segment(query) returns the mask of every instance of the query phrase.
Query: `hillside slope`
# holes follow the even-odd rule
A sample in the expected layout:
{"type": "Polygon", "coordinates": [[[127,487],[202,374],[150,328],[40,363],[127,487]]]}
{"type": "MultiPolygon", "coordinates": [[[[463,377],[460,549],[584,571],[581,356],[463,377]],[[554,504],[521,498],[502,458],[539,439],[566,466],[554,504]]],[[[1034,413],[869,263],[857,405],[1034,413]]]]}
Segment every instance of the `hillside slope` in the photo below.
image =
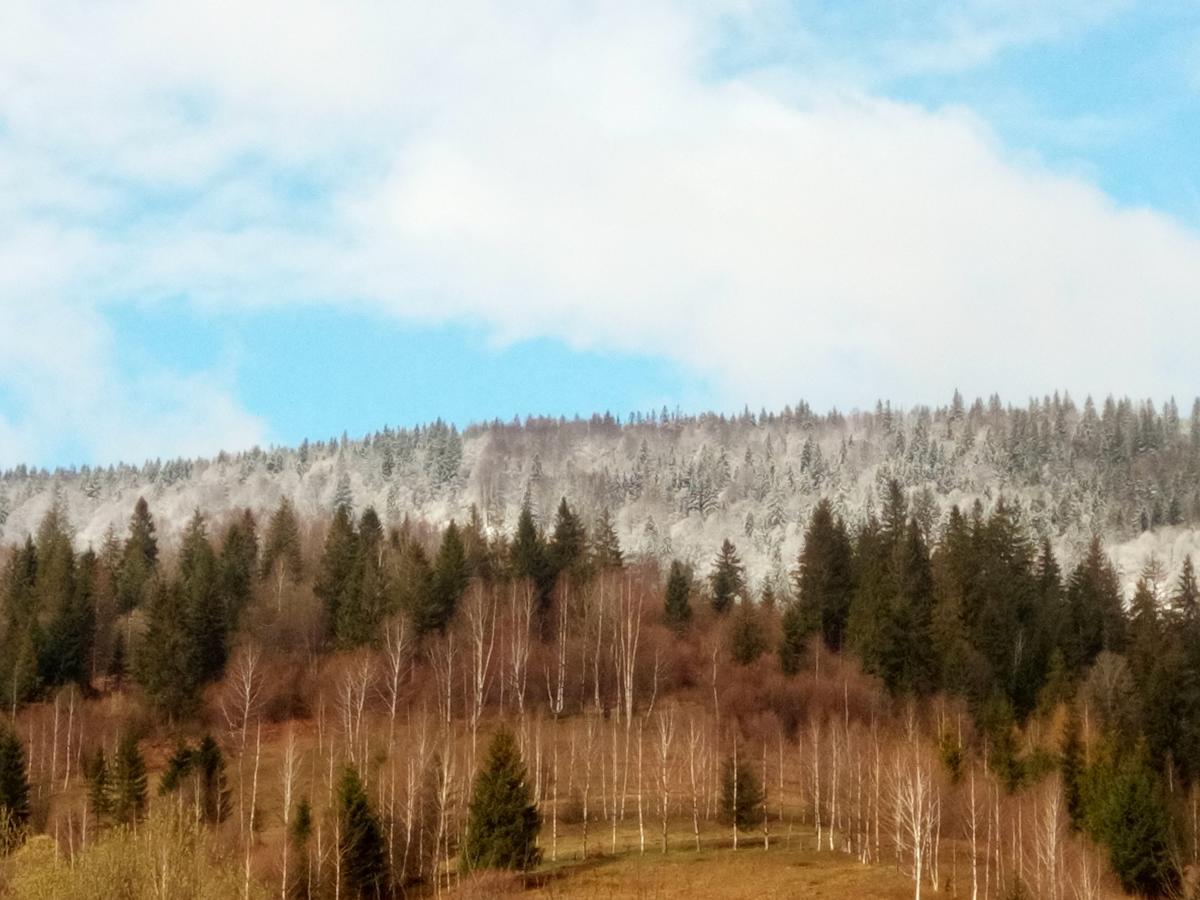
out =
{"type": "Polygon", "coordinates": [[[20,467],[0,475],[0,537],[11,542],[32,531],[52,502],[62,503],[82,545],[99,543],[108,527],[122,527],[139,495],[148,498],[164,537],[173,538],[196,507],[212,513],[246,507],[263,514],[288,496],[303,516],[320,516],[347,492],[357,510],[372,504],[389,523],[406,516],[438,522],[469,516],[473,505],[491,531],[509,531],[525,498],[545,518],[564,495],[590,518],[610,508],[624,548],[635,553],[706,561],[724,536],[735,539],[754,578],[783,584],[800,545],[804,522],[817,499],[827,495],[852,526],[875,510],[881,486],[894,477],[906,488],[924,525],[933,533],[951,504],[991,506],[1000,496],[1018,500],[1031,531],[1052,540],[1063,557],[1072,560],[1093,533],[1101,533],[1128,580],[1151,551],[1171,570],[1200,543],[1200,400],[1185,421],[1173,401],[1162,407],[1110,399],[1099,407],[1055,395],[1020,407],[1002,406],[998,398],[966,405],[957,394],[947,407],[900,410],[882,403],[869,413],[815,415],[804,403],[777,413],[722,415],[634,414],[623,422],[606,414],[586,420],[542,419],[471,426],[463,432],[439,422],[411,429],[386,429],[357,440],[346,438],[192,460],[48,471],[20,467]]]}

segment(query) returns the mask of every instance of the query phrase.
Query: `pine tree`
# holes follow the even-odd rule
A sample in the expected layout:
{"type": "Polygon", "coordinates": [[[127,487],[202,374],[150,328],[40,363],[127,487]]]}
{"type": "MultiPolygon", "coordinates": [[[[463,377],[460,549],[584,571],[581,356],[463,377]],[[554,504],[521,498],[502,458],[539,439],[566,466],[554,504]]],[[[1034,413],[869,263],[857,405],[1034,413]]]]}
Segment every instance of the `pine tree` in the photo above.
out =
{"type": "Polygon", "coordinates": [[[762,824],[764,795],[762,786],[752,766],[736,753],[726,759],[722,772],[720,798],[721,821],[740,830],[750,830],[762,824]]]}
{"type": "Polygon", "coordinates": [[[611,569],[620,569],[623,564],[623,554],[609,509],[605,507],[601,512],[592,531],[590,552],[592,568],[601,572],[611,569]]]}
{"type": "Polygon", "coordinates": [[[28,824],[30,816],[29,784],[27,779],[23,749],[20,741],[14,732],[0,729],[0,850],[10,849],[12,842],[19,838],[20,833],[28,824]]]}
{"type": "Polygon", "coordinates": [[[692,618],[692,609],[690,604],[691,576],[686,567],[678,560],[673,560],[670,568],[666,586],[664,604],[664,622],[678,634],[686,629],[692,618]]]}
{"type": "Polygon", "coordinates": [[[712,592],[712,607],[719,614],[724,614],[730,609],[735,598],[745,594],[745,569],[732,542],[727,537],[723,542],[709,578],[712,592]]]}
{"type": "Polygon", "coordinates": [[[144,497],[139,497],[129,524],[129,533],[123,548],[121,564],[117,581],[120,610],[124,612],[130,611],[141,603],[146,588],[157,567],[158,551],[154,520],[144,497]]]}
{"type": "Polygon", "coordinates": [[[377,900],[387,894],[388,874],[384,834],[377,818],[370,805],[366,791],[355,768],[346,767],[339,781],[337,791],[338,845],[342,887],[348,896],[362,900],[377,900]]]}
{"type": "Polygon", "coordinates": [[[144,761],[139,751],[137,739],[128,732],[119,741],[110,771],[111,814],[115,823],[127,825],[135,824],[143,818],[147,809],[147,775],[144,761]]]}
{"type": "Polygon", "coordinates": [[[828,500],[822,499],[814,510],[805,534],[804,544],[793,576],[799,603],[806,608],[806,620],[818,623],[826,645],[835,651],[841,648],[853,592],[853,570],[852,549],[843,522],[834,518],[832,507],[828,500]]]}

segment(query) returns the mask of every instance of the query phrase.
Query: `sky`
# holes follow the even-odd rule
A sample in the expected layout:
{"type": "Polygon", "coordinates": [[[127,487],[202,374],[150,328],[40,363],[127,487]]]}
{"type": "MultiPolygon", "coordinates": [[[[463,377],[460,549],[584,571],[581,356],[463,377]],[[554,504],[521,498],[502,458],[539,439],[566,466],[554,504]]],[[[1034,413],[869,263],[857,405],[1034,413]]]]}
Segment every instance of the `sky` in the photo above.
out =
{"type": "Polygon", "coordinates": [[[1102,0],[865,0],[853,4],[796,0],[647,0],[407,3],[378,0],[5,0],[0,6],[0,466],[93,464],[204,454],[442,419],[460,423],[518,415],[777,407],[805,399],[818,409],[945,402],[954,389],[1018,401],[1055,390],[1187,402],[1200,387],[1200,2],[1102,0]]]}

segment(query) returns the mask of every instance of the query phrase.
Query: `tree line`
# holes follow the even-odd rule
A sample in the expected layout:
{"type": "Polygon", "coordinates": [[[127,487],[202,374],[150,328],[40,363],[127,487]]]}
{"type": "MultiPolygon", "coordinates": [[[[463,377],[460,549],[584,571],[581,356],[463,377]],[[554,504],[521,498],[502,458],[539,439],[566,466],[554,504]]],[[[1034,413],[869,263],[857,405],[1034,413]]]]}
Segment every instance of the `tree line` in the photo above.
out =
{"type": "MultiPolygon", "coordinates": [[[[1014,504],[954,511],[936,533],[918,518],[909,495],[893,480],[878,515],[851,530],[826,500],[813,510],[787,593],[751,590],[735,544],[726,538],[703,573],[676,559],[664,573],[627,561],[607,513],[586,524],[564,498],[544,527],[526,502],[511,539],[488,533],[477,514],[438,531],[412,521],[387,531],[369,506],[356,516],[347,497],[322,530],[301,522],[285,499],[261,529],[249,512],[233,516],[218,531],[197,511],[171,554],[161,552],[150,507],[139,500],[123,538],[110,533],[99,550],[76,553],[62,511],[51,508],[37,534],[9,551],[2,575],[1,683],[13,714],[70,686],[83,697],[134,690],[150,707],[179,722],[202,715],[207,695],[246,686],[238,758],[245,757],[254,679],[246,639],[310,661],[366,654],[384,669],[340,681],[339,708],[366,707],[369,681],[388,702],[391,721],[421,693],[447,722],[468,722],[469,772],[476,772],[474,741],[484,713],[563,716],[613,715],[613,767],[619,757],[628,779],[631,746],[640,747],[649,718],[658,697],[711,695],[712,747],[712,789],[733,822],[744,828],[761,801],[765,779],[733,757],[755,714],[771,713],[790,740],[799,740],[805,712],[791,684],[839,669],[843,655],[876,679],[895,709],[916,698],[958,697],[967,715],[966,733],[935,727],[940,765],[956,784],[977,757],[1011,796],[1037,789],[1054,775],[1072,828],[1106,847],[1115,873],[1129,889],[1162,893],[1177,884],[1189,802],[1195,803],[1200,715],[1200,620],[1195,573],[1189,559],[1173,580],[1151,559],[1129,603],[1099,541],[1065,574],[1048,543],[1029,536],[1014,504]],[[718,666],[780,678],[781,701],[764,688],[746,708],[722,708],[718,666]],[[1035,724],[1056,722],[1054,740],[1034,740],[1035,724]],[[643,622],[672,636],[672,642],[642,633],[643,622]]],[[[132,738],[122,738],[109,760],[99,745],[85,762],[92,814],[98,822],[129,823],[145,814],[145,769],[132,738]]],[[[180,745],[162,776],[165,794],[189,781],[201,821],[219,823],[231,813],[224,759],[216,741],[180,745]]],[[[349,712],[343,733],[352,765],[337,787],[344,834],[387,830],[356,778],[370,754],[349,712]]],[[[15,738],[0,741],[0,809],[16,825],[30,820],[29,767],[15,738]]],[[[465,860],[487,861],[499,853],[468,824],[493,815],[472,809],[461,828],[465,860]]],[[[497,741],[489,752],[498,783],[518,782],[516,756],[497,741]]],[[[445,821],[433,839],[443,855],[455,844],[445,821]]],[[[535,805],[521,795],[514,802],[533,829],[535,805]]],[[[920,827],[908,856],[933,851],[920,827]]],[[[294,701],[281,715],[313,716],[294,701]]],[[[527,841],[522,866],[535,860],[527,841]]],[[[312,815],[295,806],[296,823],[312,815]]]]}

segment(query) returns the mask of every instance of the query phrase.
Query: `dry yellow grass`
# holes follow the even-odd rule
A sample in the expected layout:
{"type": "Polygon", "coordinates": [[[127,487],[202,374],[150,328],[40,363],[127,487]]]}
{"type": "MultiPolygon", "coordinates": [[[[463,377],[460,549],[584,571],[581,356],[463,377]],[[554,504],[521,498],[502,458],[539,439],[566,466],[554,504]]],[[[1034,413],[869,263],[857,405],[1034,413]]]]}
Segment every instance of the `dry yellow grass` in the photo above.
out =
{"type": "MultiPolygon", "coordinates": [[[[689,835],[678,834],[666,856],[649,843],[644,854],[637,848],[636,831],[620,830],[617,854],[603,853],[579,860],[579,835],[575,829],[559,838],[560,862],[549,862],[525,879],[491,874],[462,884],[457,893],[463,897],[528,897],[570,900],[692,898],[699,900],[735,900],[739,898],[802,898],[905,900],[913,895],[912,882],[890,865],[862,865],[855,858],[841,853],[812,850],[812,833],[773,837],[771,850],[764,850],[759,836],[752,836],[735,852],[726,833],[706,831],[701,851],[695,851],[689,835]]],[[[609,851],[611,834],[602,829],[592,837],[592,845],[609,851]]],[[[921,897],[933,900],[941,896],[925,885],[921,897]]]]}

